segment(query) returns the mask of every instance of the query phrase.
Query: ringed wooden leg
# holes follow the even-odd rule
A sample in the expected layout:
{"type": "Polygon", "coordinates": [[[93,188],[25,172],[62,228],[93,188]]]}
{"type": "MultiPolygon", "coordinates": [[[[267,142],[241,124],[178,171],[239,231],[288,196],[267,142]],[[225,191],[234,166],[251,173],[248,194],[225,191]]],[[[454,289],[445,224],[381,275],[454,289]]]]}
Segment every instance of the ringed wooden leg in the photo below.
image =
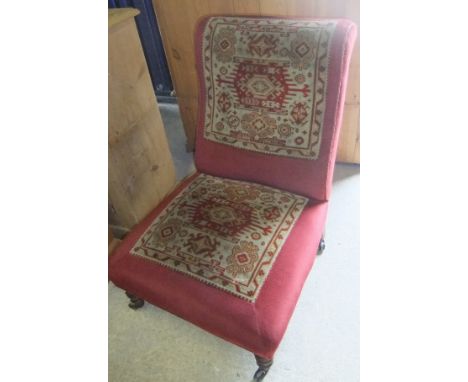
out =
{"type": "Polygon", "coordinates": [[[257,382],[261,381],[264,379],[270,368],[273,363],[273,359],[269,360],[265,358],[255,355],[255,357],[258,367],[259,367],[257,371],[255,372],[254,377],[254,381],[257,382]]]}
{"type": "Polygon", "coordinates": [[[136,310],[144,306],[144,300],[139,298],[138,297],[134,295],[129,293],[130,292],[125,292],[127,296],[130,300],[129,307],[134,310],[136,310]]]}

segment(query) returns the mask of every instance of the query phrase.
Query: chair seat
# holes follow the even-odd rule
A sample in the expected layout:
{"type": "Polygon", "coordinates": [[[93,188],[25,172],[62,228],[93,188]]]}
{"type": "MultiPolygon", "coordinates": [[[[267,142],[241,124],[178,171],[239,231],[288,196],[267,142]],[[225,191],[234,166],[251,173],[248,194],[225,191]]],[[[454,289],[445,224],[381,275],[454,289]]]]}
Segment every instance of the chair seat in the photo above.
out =
{"type": "Polygon", "coordinates": [[[238,182],[197,173],[184,181],[126,237],[109,260],[109,278],[115,285],[200,327],[217,336],[268,359],[272,358],[284,334],[305,280],[314,261],[325,222],[327,203],[310,201],[305,198],[279,190],[244,182],[238,186],[238,182]]]}

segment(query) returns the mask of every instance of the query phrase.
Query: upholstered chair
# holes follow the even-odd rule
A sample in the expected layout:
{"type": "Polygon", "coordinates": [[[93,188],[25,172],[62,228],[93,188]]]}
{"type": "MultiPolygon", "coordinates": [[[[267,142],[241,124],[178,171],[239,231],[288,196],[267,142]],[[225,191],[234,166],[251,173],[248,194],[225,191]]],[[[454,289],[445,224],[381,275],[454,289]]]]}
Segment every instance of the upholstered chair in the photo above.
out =
{"type": "Polygon", "coordinates": [[[356,32],[354,24],[344,19],[306,19],[212,16],[200,21],[195,36],[197,69],[199,81],[199,116],[196,135],[195,163],[197,172],[187,178],[128,235],[110,259],[109,276],[113,283],[127,292],[132,309],[140,308],[146,301],[178,316],[219,337],[254,353],[259,368],[253,377],[257,382],[263,379],[271,365],[317,253],[324,248],[323,236],[344,103],[349,63],[356,32]]]}

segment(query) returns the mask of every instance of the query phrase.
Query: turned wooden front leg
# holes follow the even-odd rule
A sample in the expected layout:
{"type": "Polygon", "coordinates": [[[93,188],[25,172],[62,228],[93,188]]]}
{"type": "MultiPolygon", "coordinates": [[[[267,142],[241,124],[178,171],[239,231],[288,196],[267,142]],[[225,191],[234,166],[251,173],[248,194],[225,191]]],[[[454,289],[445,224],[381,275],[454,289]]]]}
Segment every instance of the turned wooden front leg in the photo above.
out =
{"type": "Polygon", "coordinates": [[[139,298],[138,297],[134,295],[129,293],[130,292],[125,292],[127,296],[130,300],[131,301],[128,306],[132,309],[136,310],[137,309],[141,308],[144,304],[144,300],[139,298]]]}
{"type": "Polygon", "coordinates": [[[270,368],[273,363],[273,359],[269,360],[260,356],[256,355],[255,354],[255,358],[258,366],[259,367],[257,371],[255,372],[254,377],[254,381],[257,382],[262,381],[268,372],[270,368]]]}

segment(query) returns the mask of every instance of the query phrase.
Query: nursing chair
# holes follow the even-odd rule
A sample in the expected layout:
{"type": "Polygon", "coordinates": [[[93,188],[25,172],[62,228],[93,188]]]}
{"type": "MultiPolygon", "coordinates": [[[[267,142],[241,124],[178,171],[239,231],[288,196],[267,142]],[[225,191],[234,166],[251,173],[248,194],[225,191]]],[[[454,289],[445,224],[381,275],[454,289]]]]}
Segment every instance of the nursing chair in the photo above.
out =
{"type": "Polygon", "coordinates": [[[261,381],[268,372],[318,251],[324,248],[323,236],[343,109],[350,57],[356,34],[355,24],[343,19],[302,19],[263,17],[209,16],[199,22],[195,36],[197,69],[199,84],[199,114],[195,146],[196,173],[182,181],[174,191],[128,234],[109,261],[109,278],[117,286],[126,291],[133,309],[141,308],[146,301],[178,316],[219,337],[254,353],[258,366],[253,380],[261,381]]]}

